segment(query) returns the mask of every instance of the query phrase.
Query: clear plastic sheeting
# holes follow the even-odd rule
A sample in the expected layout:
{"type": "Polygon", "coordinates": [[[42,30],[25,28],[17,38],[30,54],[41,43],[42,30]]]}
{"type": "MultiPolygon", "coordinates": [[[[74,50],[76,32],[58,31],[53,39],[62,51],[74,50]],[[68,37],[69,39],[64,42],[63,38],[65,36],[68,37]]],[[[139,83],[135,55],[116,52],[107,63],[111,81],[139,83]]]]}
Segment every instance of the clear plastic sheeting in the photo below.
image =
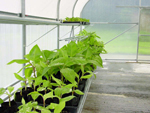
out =
{"type": "Polygon", "coordinates": [[[74,17],[80,17],[80,15],[82,11],[82,10],[86,4],[89,0],[78,0],[78,1],[75,7],[74,13],[74,17]]]}
{"type": "Polygon", "coordinates": [[[85,18],[91,19],[89,20],[92,22],[114,22],[112,23],[127,22],[131,23],[134,22],[138,22],[138,13],[139,9],[137,8],[119,7],[122,6],[139,6],[139,1],[137,0],[90,0],[84,8],[82,12],[82,17],[85,18]]]}
{"type": "Polygon", "coordinates": [[[121,25],[109,24],[101,25],[95,24],[95,25],[87,27],[86,30],[90,32],[96,32],[97,35],[101,37],[100,41],[103,41],[105,45],[105,49],[107,50],[108,54],[101,54],[102,58],[105,59],[130,59],[135,60],[136,58],[137,45],[137,41],[138,33],[137,35],[138,26],[136,26],[132,28],[131,27],[135,25],[121,25]],[[131,29],[123,34],[122,34],[123,32],[129,29],[130,27],[131,29]],[[113,38],[118,37],[115,39],[113,38]],[[120,35],[121,34],[123,35],[120,35]],[[115,40],[112,40],[113,39],[115,40]],[[110,41],[111,40],[113,41],[110,41]],[[108,44],[105,44],[106,43],[108,44]]]}
{"type": "Polygon", "coordinates": [[[144,6],[150,6],[150,0],[141,0],[141,5],[144,6]]]}
{"type": "Polygon", "coordinates": [[[21,13],[21,0],[0,0],[0,11],[10,12],[15,13],[21,13]]]}
{"type": "Polygon", "coordinates": [[[67,17],[72,17],[72,12],[74,5],[76,1],[77,0],[61,0],[60,4],[59,17],[61,19],[65,19],[67,17]]]}
{"type": "MultiPolygon", "coordinates": [[[[17,80],[16,79],[14,75],[14,73],[17,73],[22,67],[21,63],[20,65],[15,63],[10,65],[7,65],[7,63],[14,59],[22,59],[22,37],[21,39],[22,31],[22,26],[20,25],[14,25],[4,24],[0,24],[0,73],[1,71],[0,78],[0,87],[5,87],[13,83],[17,80]]],[[[22,75],[21,71],[19,74],[22,75]]]]}
{"type": "Polygon", "coordinates": [[[142,9],[141,11],[140,24],[140,34],[148,35],[149,34],[150,36],[150,9],[142,9]]]}
{"type": "Polygon", "coordinates": [[[25,0],[25,4],[26,8],[25,13],[26,11],[26,15],[30,15],[44,17],[53,18],[57,18],[57,6],[58,0],[25,0]]]}
{"type": "Polygon", "coordinates": [[[33,26],[27,26],[27,35],[26,39],[27,37],[26,42],[26,53],[30,53],[28,52],[31,50],[33,46],[37,44],[40,48],[42,50],[52,50],[57,49],[57,28],[56,26],[42,25],[33,25],[35,26],[31,25],[33,26]]]}

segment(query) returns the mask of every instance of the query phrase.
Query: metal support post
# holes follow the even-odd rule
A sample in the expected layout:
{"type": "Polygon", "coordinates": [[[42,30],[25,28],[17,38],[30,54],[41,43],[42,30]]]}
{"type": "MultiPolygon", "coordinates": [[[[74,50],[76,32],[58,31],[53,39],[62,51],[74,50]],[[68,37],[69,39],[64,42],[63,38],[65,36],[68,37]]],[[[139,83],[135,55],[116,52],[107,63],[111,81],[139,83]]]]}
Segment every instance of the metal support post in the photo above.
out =
{"type": "MultiPolygon", "coordinates": [[[[60,25],[57,25],[57,49],[59,49],[59,44],[60,32],[60,25]]],[[[58,0],[57,7],[57,20],[59,20],[59,12],[60,4],[61,0],[58,0]]]]}
{"type": "MultiPolygon", "coordinates": [[[[140,24],[141,12],[141,8],[139,8],[139,18],[138,29],[138,33],[137,46],[137,51],[136,58],[136,62],[138,62],[138,58],[139,48],[139,44],[140,32],[140,24]]],[[[141,0],[139,0],[139,7],[141,7],[141,0]]]]}
{"type": "MultiPolygon", "coordinates": [[[[24,23],[22,26],[22,51],[23,55],[22,53],[22,57],[24,60],[24,56],[26,53],[26,26],[24,23]]],[[[22,0],[21,2],[21,6],[22,18],[25,18],[25,0],[22,0]]],[[[23,64],[23,68],[25,65],[26,64],[23,64]]],[[[23,71],[23,76],[24,74],[24,69],[23,71]]]]}

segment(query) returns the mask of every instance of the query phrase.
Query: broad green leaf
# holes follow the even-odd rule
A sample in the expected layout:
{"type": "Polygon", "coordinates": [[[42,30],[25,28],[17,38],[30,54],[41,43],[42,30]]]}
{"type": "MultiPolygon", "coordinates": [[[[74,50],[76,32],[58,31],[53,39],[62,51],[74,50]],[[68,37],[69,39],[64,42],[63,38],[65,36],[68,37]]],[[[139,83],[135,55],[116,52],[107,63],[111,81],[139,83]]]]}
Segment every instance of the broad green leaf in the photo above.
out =
{"type": "Polygon", "coordinates": [[[25,105],[25,101],[23,97],[21,101],[23,105],[25,105]]]}
{"type": "Polygon", "coordinates": [[[42,73],[42,76],[46,74],[50,69],[52,67],[45,67],[42,73]]]}
{"type": "Polygon", "coordinates": [[[85,59],[76,57],[73,57],[74,62],[79,65],[84,65],[88,63],[85,59]]]}
{"type": "Polygon", "coordinates": [[[94,75],[86,75],[81,77],[83,79],[88,79],[92,77],[94,75]]]}
{"type": "Polygon", "coordinates": [[[44,63],[45,62],[40,61],[40,65],[44,68],[48,66],[44,63]]]}
{"type": "Polygon", "coordinates": [[[55,107],[54,112],[55,113],[60,113],[65,107],[65,102],[61,102],[55,107]]]}
{"type": "Polygon", "coordinates": [[[78,76],[76,72],[74,70],[69,68],[64,68],[66,69],[61,69],[60,72],[62,73],[66,80],[70,81],[72,83],[76,82],[75,81],[75,77],[78,76]]]}
{"type": "Polygon", "coordinates": [[[84,65],[81,65],[81,69],[83,75],[84,73],[84,65]]]}
{"type": "Polygon", "coordinates": [[[29,78],[31,75],[33,71],[33,68],[26,68],[25,71],[25,78],[29,78]]]}
{"type": "Polygon", "coordinates": [[[16,73],[14,73],[15,77],[19,80],[24,81],[27,79],[25,79],[16,73]]]}
{"type": "Polygon", "coordinates": [[[53,91],[52,91],[48,93],[43,96],[44,100],[48,99],[49,98],[53,98],[53,91]]]}
{"type": "Polygon", "coordinates": [[[71,87],[67,88],[69,87],[63,87],[59,88],[59,87],[54,90],[55,95],[58,95],[56,96],[61,97],[61,95],[68,93],[70,93],[72,91],[72,87],[70,88],[71,87]]]}
{"type": "Polygon", "coordinates": [[[51,75],[53,80],[60,86],[61,86],[62,82],[62,81],[56,78],[52,75],[51,75]]]}
{"type": "Polygon", "coordinates": [[[21,59],[17,59],[13,60],[6,64],[8,65],[14,63],[23,64],[29,62],[29,60],[21,59]]]}
{"type": "Polygon", "coordinates": [[[67,58],[61,57],[58,58],[52,61],[51,62],[49,66],[51,67],[54,66],[58,66],[55,64],[63,65],[67,60],[67,58]]]}
{"type": "Polygon", "coordinates": [[[50,110],[47,109],[47,108],[40,106],[35,106],[36,109],[41,110],[41,113],[51,113],[50,110]]]}
{"type": "Polygon", "coordinates": [[[36,111],[32,111],[30,112],[26,112],[29,113],[40,113],[36,111]]]}
{"type": "Polygon", "coordinates": [[[64,65],[64,63],[54,63],[52,64],[51,64],[47,67],[56,67],[64,65]]]}
{"type": "Polygon", "coordinates": [[[2,104],[4,102],[0,97],[0,104],[2,104]]]}
{"type": "Polygon", "coordinates": [[[43,82],[42,77],[43,76],[40,76],[36,78],[35,79],[34,85],[37,86],[41,84],[43,82]]]}
{"type": "Polygon", "coordinates": [[[78,53],[78,51],[77,44],[73,41],[72,41],[68,44],[67,45],[67,52],[68,56],[73,57],[78,53]]]}
{"type": "Polygon", "coordinates": [[[22,70],[23,69],[28,67],[32,65],[30,64],[28,64],[26,65],[17,72],[18,73],[20,73],[22,70]]]}
{"type": "Polygon", "coordinates": [[[26,58],[35,62],[39,62],[40,60],[40,56],[42,56],[42,53],[38,45],[36,45],[30,50],[29,54],[28,54],[23,57],[27,57],[26,58]]]}
{"type": "Polygon", "coordinates": [[[4,94],[5,92],[5,88],[0,88],[0,96],[4,94]]]}
{"type": "Polygon", "coordinates": [[[56,52],[52,52],[48,58],[46,59],[53,59],[59,54],[56,52]]]}
{"type": "Polygon", "coordinates": [[[81,91],[77,89],[78,90],[74,90],[75,92],[76,93],[80,95],[84,95],[85,94],[81,91]]]}
{"type": "Polygon", "coordinates": [[[47,89],[43,87],[39,87],[38,86],[37,91],[43,91],[47,89]]]}
{"type": "Polygon", "coordinates": [[[55,52],[47,50],[43,50],[42,53],[43,53],[43,57],[46,61],[51,55],[52,57],[53,52],[54,54],[55,52]]]}
{"type": "Polygon", "coordinates": [[[59,51],[62,56],[62,57],[67,58],[68,58],[68,55],[66,50],[60,49],[59,51]]]}
{"type": "Polygon", "coordinates": [[[21,82],[21,86],[25,86],[26,85],[25,82],[21,82]]]}
{"type": "Polygon", "coordinates": [[[56,96],[61,97],[62,91],[61,93],[62,89],[58,87],[56,88],[55,88],[54,92],[56,96]]]}
{"type": "Polygon", "coordinates": [[[9,92],[10,94],[14,89],[14,87],[9,86],[7,89],[9,92]]]}
{"type": "Polygon", "coordinates": [[[51,103],[50,105],[45,108],[54,109],[55,109],[58,104],[54,103],[51,103]]]}
{"type": "Polygon", "coordinates": [[[50,81],[46,80],[43,80],[43,87],[48,87],[50,85],[50,81]]]}
{"type": "Polygon", "coordinates": [[[30,93],[27,95],[31,95],[33,99],[34,100],[35,100],[40,96],[42,96],[42,94],[38,93],[40,92],[35,91],[30,93]]]}
{"type": "Polygon", "coordinates": [[[50,110],[46,109],[42,109],[41,112],[42,113],[51,113],[50,110]]]}
{"type": "Polygon", "coordinates": [[[62,102],[64,101],[65,102],[72,100],[75,96],[69,96],[64,98],[63,98],[59,101],[62,102]]]}

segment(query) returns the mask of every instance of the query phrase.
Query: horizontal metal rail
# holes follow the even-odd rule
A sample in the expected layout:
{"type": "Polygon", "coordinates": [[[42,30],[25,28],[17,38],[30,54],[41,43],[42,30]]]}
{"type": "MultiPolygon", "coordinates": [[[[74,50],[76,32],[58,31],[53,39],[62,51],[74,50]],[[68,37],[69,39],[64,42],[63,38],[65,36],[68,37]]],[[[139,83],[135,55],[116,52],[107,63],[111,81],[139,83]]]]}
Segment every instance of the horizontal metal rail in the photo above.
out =
{"type": "Polygon", "coordinates": [[[121,23],[117,22],[119,23],[109,22],[89,22],[92,24],[138,24],[138,22],[128,23],[123,23],[119,22],[121,23]]]}
{"type": "Polygon", "coordinates": [[[115,7],[124,8],[145,8],[150,9],[150,6],[117,6],[115,7]]]}
{"type": "Polygon", "coordinates": [[[15,13],[3,11],[0,11],[0,15],[1,14],[12,16],[20,16],[20,13],[15,13]]]}

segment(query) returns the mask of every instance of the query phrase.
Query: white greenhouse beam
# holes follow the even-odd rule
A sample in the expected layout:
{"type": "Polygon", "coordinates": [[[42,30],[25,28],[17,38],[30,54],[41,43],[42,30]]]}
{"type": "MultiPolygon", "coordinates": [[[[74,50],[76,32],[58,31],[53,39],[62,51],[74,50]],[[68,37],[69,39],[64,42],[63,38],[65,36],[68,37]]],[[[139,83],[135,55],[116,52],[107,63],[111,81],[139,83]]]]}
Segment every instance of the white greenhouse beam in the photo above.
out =
{"type": "Polygon", "coordinates": [[[38,19],[25,17],[25,18],[10,16],[6,16],[2,15],[4,16],[0,15],[0,23],[13,24],[19,24],[34,25],[58,25],[61,23],[58,21],[49,20],[43,19],[38,19]]]}
{"type": "Polygon", "coordinates": [[[72,12],[72,17],[74,17],[74,13],[76,4],[77,4],[78,0],[76,0],[76,1],[73,7],[72,12]]]}

